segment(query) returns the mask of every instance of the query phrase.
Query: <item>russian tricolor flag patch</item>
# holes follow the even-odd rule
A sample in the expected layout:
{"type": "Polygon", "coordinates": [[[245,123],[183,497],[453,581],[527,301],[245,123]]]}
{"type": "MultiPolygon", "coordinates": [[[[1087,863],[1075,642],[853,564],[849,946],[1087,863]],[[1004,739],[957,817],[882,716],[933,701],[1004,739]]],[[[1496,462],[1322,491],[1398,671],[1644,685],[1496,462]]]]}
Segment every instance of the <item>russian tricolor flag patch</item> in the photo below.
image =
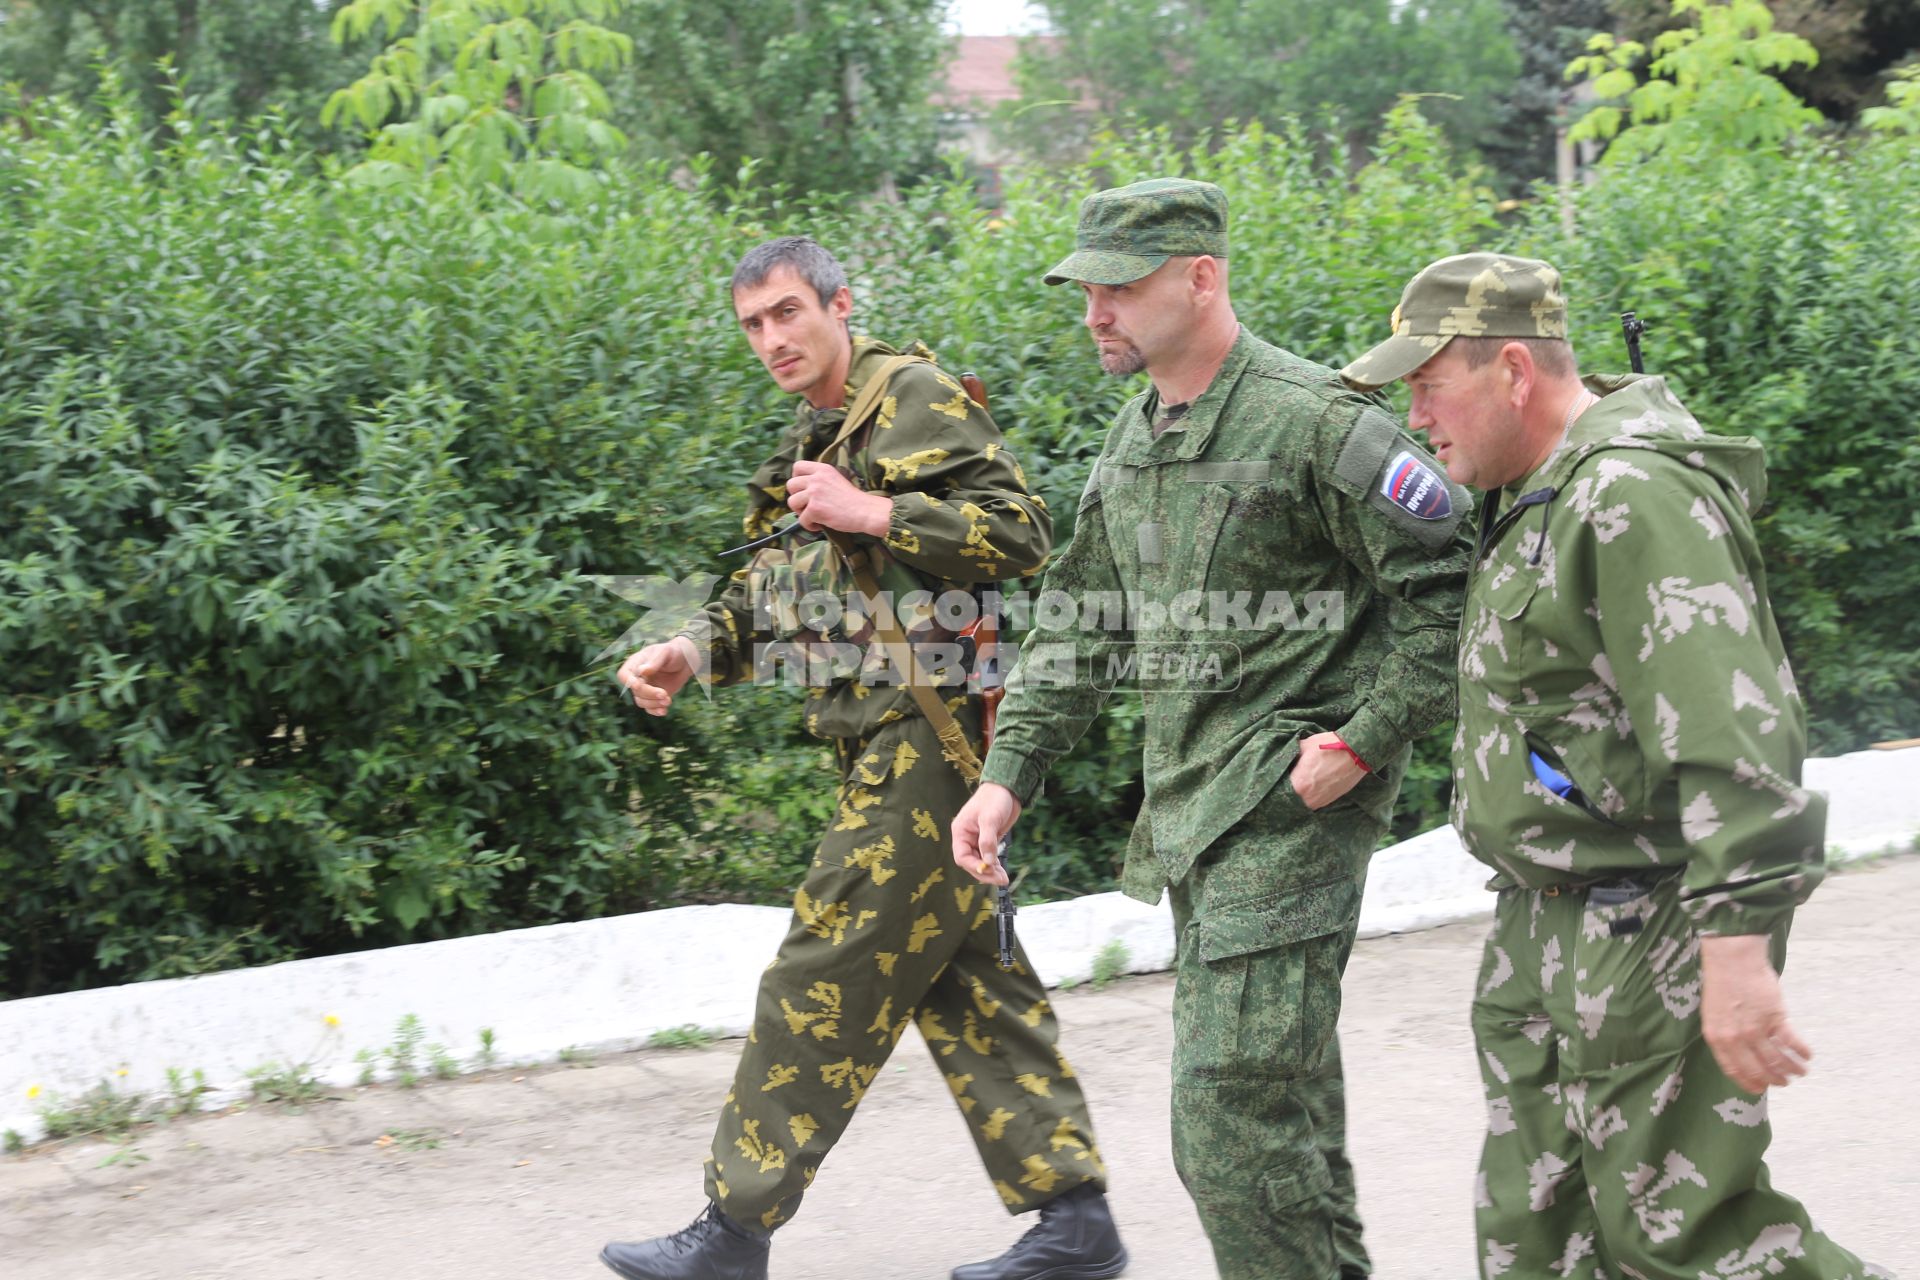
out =
{"type": "Polygon", "coordinates": [[[1409,451],[1402,451],[1386,467],[1381,484],[1381,493],[1389,502],[1421,520],[1441,520],[1451,515],[1453,510],[1450,491],[1443,477],[1422,459],[1409,451]]]}

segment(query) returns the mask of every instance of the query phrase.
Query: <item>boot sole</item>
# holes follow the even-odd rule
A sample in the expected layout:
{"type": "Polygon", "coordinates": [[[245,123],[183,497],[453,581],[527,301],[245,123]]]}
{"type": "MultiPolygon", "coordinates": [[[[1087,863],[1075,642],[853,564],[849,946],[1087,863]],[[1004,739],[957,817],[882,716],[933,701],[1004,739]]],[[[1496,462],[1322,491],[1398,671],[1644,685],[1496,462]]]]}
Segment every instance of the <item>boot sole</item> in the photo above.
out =
{"type": "Polygon", "coordinates": [[[1121,1275],[1128,1265],[1129,1255],[1123,1246],[1114,1257],[1100,1262],[1078,1263],[1067,1263],[1027,1276],[1023,1280],[1110,1280],[1121,1275]]]}
{"type": "Polygon", "coordinates": [[[603,1249],[599,1256],[599,1260],[612,1271],[628,1280],[647,1280],[647,1278],[629,1270],[618,1263],[612,1258],[607,1250],[603,1249]]]}

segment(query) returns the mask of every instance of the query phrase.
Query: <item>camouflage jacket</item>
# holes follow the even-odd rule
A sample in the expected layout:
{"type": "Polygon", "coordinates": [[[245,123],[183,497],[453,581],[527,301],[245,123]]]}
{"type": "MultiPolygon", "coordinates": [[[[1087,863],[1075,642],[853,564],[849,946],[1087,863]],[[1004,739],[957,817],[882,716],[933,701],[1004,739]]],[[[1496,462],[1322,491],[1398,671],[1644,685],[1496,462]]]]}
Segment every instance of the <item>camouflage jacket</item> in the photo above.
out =
{"type": "MultiPolygon", "coordinates": [[[[1015,581],[1040,569],[1051,551],[1051,517],[1042,498],[1029,492],[1025,476],[986,410],[970,400],[958,382],[931,363],[913,363],[894,373],[873,425],[853,438],[850,452],[837,459],[862,488],[894,497],[881,585],[896,600],[917,589],[936,599],[949,590],[968,591],[974,584],[1015,581]]],[[[755,599],[750,570],[741,569],[686,633],[707,650],[714,684],[751,680],[776,633],[768,625],[767,601],[755,599]]],[[[845,424],[846,408],[816,409],[802,399],[778,450],[748,480],[749,505],[743,524],[748,538],[758,538],[792,517],[784,490],[796,460],[815,460],[845,424]]],[[[866,679],[857,670],[812,688],[804,720],[811,734],[828,738],[860,738],[894,719],[920,714],[907,689],[866,679]]],[[[865,337],[856,339],[844,397],[848,406],[895,349],[865,337]]],[[[913,631],[913,619],[901,608],[900,624],[913,631]]],[[[855,544],[873,544],[871,536],[854,535],[855,544]]],[[[876,650],[864,674],[880,666],[876,650]]]]}
{"type": "Polygon", "coordinates": [[[1757,441],[1707,435],[1658,376],[1587,378],[1602,400],[1580,416],[1565,442],[1529,477],[1508,489],[1471,577],[1460,653],[1460,719],[1454,749],[1454,821],[1471,853],[1503,874],[1499,882],[1543,887],[1663,867],[1683,868],[1682,898],[1704,933],[1764,933],[1812,890],[1823,872],[1824,800],[1800,787],[1806,740],[1805,716],[1771,610],[1750,514],[1765,497],[1764,455],[1757,441]]]}
{"type": "MultiPolygon", "coordinates": [[[[1144,804],[1135,825],[1122,888],[1148,902],[1268,796],[1292,766],[1302,736],[1335,729],[1374,771],[1343,801],[1387,818],[1415,739],[1453,715],[1452,667],[1468,546],[1467,498],[1374,400],[1347,389],[1331,371],[1254,338],[1243,330],[1207,391],[1156,437],[1152,425],[1163,409],[1151,388],[1121,410],[1080,500],[1075,536],[1045,578],[1042,602],[1012,678],[983,777],[1030,801],[1053,762],[1071,748],[1102,707],[1131,654],[1145,706],[1144,804]],[[1149,678],[1146,654],[1156,652],[1220,657],[1211,671],[1196,661],[1155,664],[1161,678],[1149,678]],[[1044,602],[1056,591],[1079,605],[1064,622],[1044,602]]],[[[1306,887],[1353,870],[1306,865],[1277,868],[1274,891],[1306,887]]]]}

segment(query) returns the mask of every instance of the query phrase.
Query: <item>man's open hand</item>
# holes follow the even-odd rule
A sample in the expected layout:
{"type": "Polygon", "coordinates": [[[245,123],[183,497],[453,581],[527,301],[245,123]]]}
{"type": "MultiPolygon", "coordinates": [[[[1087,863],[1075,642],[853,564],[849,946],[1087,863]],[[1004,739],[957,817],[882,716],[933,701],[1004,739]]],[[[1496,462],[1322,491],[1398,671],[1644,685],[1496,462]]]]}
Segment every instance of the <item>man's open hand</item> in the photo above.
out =
{"type": "Polygon", "coordinates": [[[1759,1094],[1772,1085],[1784,1086],[1805,1073],[1813,1051],[1789,1025],[1780,979],[1771,962],[1768,936],[1762,935],[1702,937],[1700,956],[1702,987],[1702,1033],[1722,1070],[1744,1090],[1759,1094]]]}

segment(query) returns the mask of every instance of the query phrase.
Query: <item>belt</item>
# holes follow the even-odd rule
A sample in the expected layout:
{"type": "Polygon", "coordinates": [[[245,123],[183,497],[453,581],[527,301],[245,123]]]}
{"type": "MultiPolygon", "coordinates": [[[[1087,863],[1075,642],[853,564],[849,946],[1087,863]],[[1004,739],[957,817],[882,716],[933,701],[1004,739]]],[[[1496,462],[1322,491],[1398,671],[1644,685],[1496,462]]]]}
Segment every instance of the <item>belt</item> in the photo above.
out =
{"type": "Polygon", "coordinates": [[[1656,868],[1619,875],[1538,887],[1536,891],[1548,897],[1585,893],[1591,902],[1599,892],[1602,901],[1623,902],[1653,891],[1660,883],[1679,874],[1682,867],[1656,868]]]}

